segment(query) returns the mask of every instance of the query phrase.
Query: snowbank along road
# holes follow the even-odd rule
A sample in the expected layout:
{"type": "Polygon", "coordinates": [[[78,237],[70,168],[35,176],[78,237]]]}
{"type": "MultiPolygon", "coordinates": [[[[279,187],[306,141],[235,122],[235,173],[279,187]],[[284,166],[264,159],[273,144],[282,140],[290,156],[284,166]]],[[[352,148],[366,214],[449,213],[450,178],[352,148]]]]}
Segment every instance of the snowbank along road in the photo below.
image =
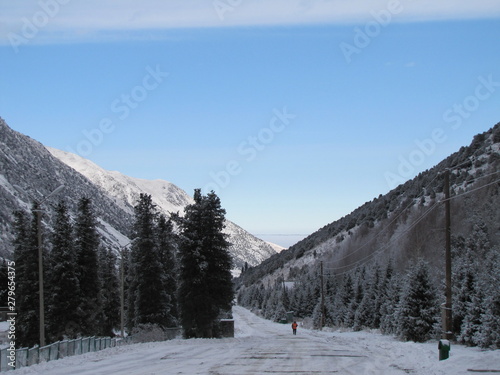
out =
{"type": "Polygon", "coordinates": [[[299,328],[296,336],[292,335],[292,326],[274,323],[260,318],[240,307],[234,307],[236,337],[229,339],[209,339],[173,340],[165,342],[138,344],[108,349],[16,370],[15,374],[76,375],[129,375],[198,374],[221,375],[256,374],[354,374],[358,375],[371,374],[426,374],[472,374],[468,369],[480,369],[500,367],[500,351],[480,351],[475,349],[457,348],[459,354],[446,361],[438,362],[437,343],[418,344],[400,342],[388,336],[363,332],[349,333],[312,331],[299,328]]]}

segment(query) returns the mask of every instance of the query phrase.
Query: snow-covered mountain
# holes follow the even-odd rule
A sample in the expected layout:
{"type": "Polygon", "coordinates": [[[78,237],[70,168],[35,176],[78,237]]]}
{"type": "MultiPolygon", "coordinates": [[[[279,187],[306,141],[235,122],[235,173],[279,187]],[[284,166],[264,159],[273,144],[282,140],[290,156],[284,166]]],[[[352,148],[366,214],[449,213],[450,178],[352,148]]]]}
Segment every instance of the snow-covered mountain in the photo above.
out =
{"type": "MultiPolygon", "coordinates": [[[[129,243],[128,235],[133,219],[133,207],[141,193],[150,194],[160,211],[168,215],[172,212],[182,213],[185,206],[193,202],[192,198],[184,191],[168,181],[160,180],[151,181],[129,177],[118,172],[107,171],[92,162],[77,155],[51,148],[47,148],[35,140],[13,130],[0,117],[0,256],[11,257],[11,230],[13,222],[12,212],[19,209],[29,210],[32,198],[39,199],[46,196],[58,186],[64,184],[65,188],[61,193],[47,201],[44,221],[49,223],[51,215],[50,205],[63,197],[74,212],[79,198],[86,195],[92,198],[100,226],[99,230],[105,242],[116,249],[129,243]],[[26,193],[18,191],[15,186],[21,187],[26,193]]],[[[225,231],[229,234],[229,241],[234,245],[230,248],[235,268],[240,269],[246,262],[250,265],[256,265],[276,252],[272,246],[247,232],[228,220],[225,231]]]]}
{"type": "Polygon", "coordinates": [[[113,197],[119,205],[133,213],[132,207],[137,203],[140,193],[145,193],[151,195],[154,202],[163,213],[167,214],[179,211],[182,215],[183,207],[194,202],[192,198],[186,192],[170,182],[163,180],[147,180],[130,177],[116,171],[108,171],[89,160],[72,153],[49,147],[46,147],[52,155],[86,177],[96,185],[113,197]]]}
{"type": "MultiPolygon", "coordinates": [[[[172,213],[178,212],[182,214],[185,206],[194,202],[193,198],[177,186],[165,180],[147,180],[130,177],[116,171],[107,171],[89,160],[65,151],[46,147],[54,156],[86,177],[116,200],[117,205],[122,206],[124,210],[130,210],[142,193],[150,194],[154,202],[162,213],[168,216],[172,213]]],[[[276,252],[273,246],[249,233],[231,221],[226,221],[225,233],[229,235],[229,241],[232,245],[230,250],[233,257],[235,267],[239,269],[246,263],[253,266],[260,263],[276,252]]]]}
{"type": "Polygon", "coordinates": [[[65,200],[71,212],[76,212],[78,200],[84,196],[91,197],[96,215],[100,224],[99,229],[106,244],[116,248],[126,244],[128,231],[132,223],[132,216],[129,210],[125,210],[121,207],[107,194],[85,177],[51,155],[41,143],[13,130],[0,117],[0,256],[12,258],[12,239],[13,211],[18,210],[29,211],[34,199],[41,200],[46,197],[60,185],[65,185],[63,190],[46,201],[42,206],[44,213],[42,217],[43,223],[49,223],[53,214],[52,205],[61,199],[65,200]]]}

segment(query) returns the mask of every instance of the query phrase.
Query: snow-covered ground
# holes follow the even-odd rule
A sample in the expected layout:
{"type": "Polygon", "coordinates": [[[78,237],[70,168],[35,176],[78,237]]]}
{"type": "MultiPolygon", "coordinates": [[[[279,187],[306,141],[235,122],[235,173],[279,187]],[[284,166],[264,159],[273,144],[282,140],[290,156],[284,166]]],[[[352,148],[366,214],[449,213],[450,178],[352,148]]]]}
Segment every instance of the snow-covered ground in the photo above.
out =
{"type": "Polygon", "coordinates": [[[306,330],[299,326],[297,335],[293,336],[290,326],[270,322],[262,319],[240,307],[234,307],[236,337],[229,339],[209,339],[173,340],[165,342],[138,344],[108,349],[16,370],[13,374],[80,375],[107,375],[116,374],[131,375],[192,374],[232,375],[245,374],[385,374],[420,374],[424,375],[443,374],[470,374],[480,370],[500,370],[500,350],[488,351],[453,345],[449,360],[438,361],[437,342],[421,344],[400,342],[391,337],[369,332],[323,332],[306,330]]]}

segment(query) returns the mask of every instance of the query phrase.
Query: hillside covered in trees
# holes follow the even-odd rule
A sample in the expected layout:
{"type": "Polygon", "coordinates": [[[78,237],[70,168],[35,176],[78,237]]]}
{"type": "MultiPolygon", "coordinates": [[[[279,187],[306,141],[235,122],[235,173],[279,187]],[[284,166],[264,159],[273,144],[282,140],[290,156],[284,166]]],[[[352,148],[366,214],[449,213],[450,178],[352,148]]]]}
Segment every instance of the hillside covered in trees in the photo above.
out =
{"type": "Polygon", "coordinates": [[[269,319],[281,319],[286,311],[294,311],[297,318],[310,319],[317,328],[324,325],[350,327],[355,329],[378,328],[406,339],[421,341],[440,334],[440,306],[444,301],[444,250],[445,238],[444,189],[444,172],[448,170],[450,179],[451,234],[453,258],[453,317],[454,333],[460,341],[472,345],[500,347],[500,294],[499,290],[500,259],[500,123],[486,132],[475,136],[470,146],[462,148],[431,169],[421,173],[413,179],[363,205],[348,215],[325,226],[292,247],[268,259],[258,266],[245,271],[238,281],[240,304],[258,310],[269,319]]]}

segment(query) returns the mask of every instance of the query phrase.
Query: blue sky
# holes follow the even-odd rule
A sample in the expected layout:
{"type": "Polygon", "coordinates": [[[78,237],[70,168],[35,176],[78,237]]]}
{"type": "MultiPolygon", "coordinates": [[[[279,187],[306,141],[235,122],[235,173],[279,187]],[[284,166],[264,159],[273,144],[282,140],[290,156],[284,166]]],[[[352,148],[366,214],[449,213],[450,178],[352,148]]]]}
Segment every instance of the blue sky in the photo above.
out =
{"type": "MultiPolygon", "coordinates": [[[[500,120],[500,4],[496,1],[429,1],[255,0],[85,1],[54,0],[15,2],[0,0],[0,115],[14,129],[53,147],[76,152],[105,168],[136,177],[171,181],[191,194],[194,188],[215,189],[227,211],[227,217],[251,232],[270,239],[269,234],[309,234],[439,162],[500,120]]],[[[277,241],[288,245],[291,237],[277,241]]]]}

